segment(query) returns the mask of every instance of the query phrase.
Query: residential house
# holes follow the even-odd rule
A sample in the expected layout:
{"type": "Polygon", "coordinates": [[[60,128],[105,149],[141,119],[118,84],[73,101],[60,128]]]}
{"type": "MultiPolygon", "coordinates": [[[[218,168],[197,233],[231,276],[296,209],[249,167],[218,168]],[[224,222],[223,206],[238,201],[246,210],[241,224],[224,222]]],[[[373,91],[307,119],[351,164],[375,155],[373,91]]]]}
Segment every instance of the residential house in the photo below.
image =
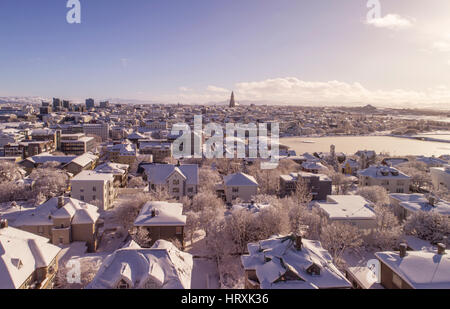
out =
{"type": "Polygon", "coordinates": [[[58,269],[58,258],[61,248],[49,243],[47,238],[36,235],[13,227],[9,227],[7,220],[3,219],[0,223],[0,242],[1,246],[0,255],[0,289],[43,289],[52,287],[54,278],[58,269]]]}
{"type": "Polygon", "coordinates": [[[112,207],[113,201],[117,193],[114,186],[114,174],[99,173],[92,171],[83,171],[71,179],[71,197],[88,203],[94,204],[102,210],[106,210],[112,207]]]}
{"type": "Polygon", "coordinates": [[[87,289],[190,289],[192,280],[193,258],[191,254],[180,251],[170,242],[162,240],[157,240],[152,248],[144,249],[133,242],[126,247],[118,250],[106,257],[96,275],[92,281],[87,287],[87,289]]]}
{"type": "Polygon", "coordinates": [[[347,289],[351,288],[351,284],[332,262],[332,258],[328,252],[322,247],[319,241],[303,239],[299,236],[290,235],[288,236],[274,236],[266,240],[248,244],[248,250],[249,254],[241,256],[241,260],[245,273],[245,289],[347,289]]]}
{"type": "Polygon", "coordinates": [[[317,174],[322,173],[328,170],[322,163],[313,161],[306,161],[301,164],[301,167],[302,171],[308,172],[310,173],[317,174]]]}
{"type": "Polygon", "coordinates": [[[184,247],[184,227],[186,224],[186,216],[182,214],[183,210],[183,204],[179,203],[172,203],[161,201],[157,202],[153,201],[145,204],[139,214],[134,223],[134,227],[145,228],[149,233],[149,235],[151,244],[160,239],[170,240],[173,239],[177,239],[184,247]]]}
{"type": "Polygon", "coordinates": [[[129,165],[116,163],[107,162],[100,165],[96,168],[95,167],[95,172],[100,173],[113,174],[114,176],[114,183],[115,187],[124,187],[126,186],[128,181],[128,177],[129,165]]]}
{"type": "Polygon", "coordinates": [[[180,199],[184,196],[193,197],[198,191],[199,177],[198,164],[179,164],[175,165],[171,164],[153,164],[151,165],[144,165],[145,174],[151,190],[163,189],[167,191],[170,196],[180,199]]]}
{"type": "Polygon", "coordinates": [[[407,244],[400,244],[400,251],[395,252],[391,251],[374,253],[380,264],[380,272],[381,284],[384,288],[391,289],[450,289],[450,255],[445,245],[441,243],[437,245],[437,250],[431,250],[407,251],[407,244]]]}
{"type": "Polygon", "coordinates": [[[86,203],[72,198],[60,196],[52,198],[33,209],[26,210],[22,211],[19,217],[14,221],[13,225],[22,230],[50,239],[50,242],[56,245],[67,245],[75,241],[81,241],[86,243],[90,251],[95,251],[97,247],[97,235],[99,214],[98,207],[86,203]]]}
{"type": "Polygon", "coordinates": [[[87,152],[75,158],[64,166],[63,169],[72,174],[72,175],[76,175],[85,170],[90,170],[94,169],[97,164],[99,160],[99,157],[90,152],[87,152]]]}
{"type": "Polygon", "coordinates": [[[379,166],[370,166],[369,168],[362,170],[358,172],[359,184],[361,187],[368,186],[381,186],[385,188],[388,192],[393,193],[409,193],[410,191],[411,177],[401,172],[397,169],[392,167],[377,165],[379,166]]]}
{"type": "Polygon", "coordinates": [[[430,168],[431,177],[433,185],[433,186],[439,190],[446,190],[444,189],[450,190],[450,165],[447,165],[443,167],[436,167],[430,168]]]}
{"type": "Polygon", "coordinates": [[[258,183],[254,177],[241,172],[239,173],[232,174],[223,177],[223,183],[216,185],[216,191],[227,203],[231,203],[238,198],[247,203],[251,202],[252,198],[258,194],[258,183]]]}
{"type": "Polygon", "coordinates": [[[123,164],[132,165],[135,161],[137,157],[137,152],[136,147],[134,144],[130,143],[122,143],[120,144],[116,144],[108,147],[107,152],[108,150],[108,157],[111,162],[123,164]]]}
{"type": "Polygon", "coordinates": [[[409,217],[413,213],[418,211],[439,213],[450,218],[450,202],[438,199],[432,196],[427,196],[423,194],[407,194],[393,193],[388,195],[394,212],[398,218],[402,221],[409,217]]]}
{"type": "Polygon", "coordinates": [[[357,195],[327,195],[327,202],[315,202],[313,207],[318,207],[326,216],[331,222],[341,222],[350,224],[362,229],[371,229],[376,227],[377,223],[376,218],[376,214],[371,203],[361,196],[357,195]]]}
{"type": "Polygon", "coordinates": [[[357,160],[349,158],[348,158],[342,163],[341,168],[341,170],[343,174],[348,175],[356,176],[360,166],[360,164],[357,160]]]}

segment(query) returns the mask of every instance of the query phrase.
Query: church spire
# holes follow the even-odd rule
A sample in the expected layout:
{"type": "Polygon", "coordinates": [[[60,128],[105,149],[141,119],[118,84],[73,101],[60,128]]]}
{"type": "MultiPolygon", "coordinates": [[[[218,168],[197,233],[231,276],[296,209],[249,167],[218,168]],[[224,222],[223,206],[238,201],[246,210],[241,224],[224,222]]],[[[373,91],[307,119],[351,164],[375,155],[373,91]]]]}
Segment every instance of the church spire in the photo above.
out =
{"type": "Polygon", "coordinates": [[[234,91],[232,91],[231,98],[230,97],[230,102],[229,106],[231,107],[235,107],[236,106],[235,101],[234,95],[234,91]]]}

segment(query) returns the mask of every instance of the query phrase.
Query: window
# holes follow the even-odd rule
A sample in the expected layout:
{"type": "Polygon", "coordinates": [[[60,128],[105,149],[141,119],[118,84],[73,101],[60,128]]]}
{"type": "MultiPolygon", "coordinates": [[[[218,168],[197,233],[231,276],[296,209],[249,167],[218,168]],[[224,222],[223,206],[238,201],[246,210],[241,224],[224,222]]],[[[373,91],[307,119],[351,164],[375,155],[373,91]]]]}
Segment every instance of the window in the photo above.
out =
{"type": "Polygon", "coordinates": [[[237,187],[233,187],[232,190],[233,193],[235,193],[239,192],[239,188],[237,187]]]}
{"type": "Polygon", "coordinates": [[[179,193],[179,188],[173,188],[172,192],[173,190],[173,193],[179,193]]]}
{"type": "Polygon", "coordinates": [[[96,192],[97,191],[95,185],[92,189],[93,192],[96,192]]]}
{"type": "Polygon", "coordinates": [[[93,202],[94,201],[96,200],[96,196],[94,194],[92,197],[93,202]]]}
{"type": "Polygon", "coordinates": [[[397,188],[396,192],[399,193],[404,193],[404,189],[402,188],[397,188]]]}
{"type": "Polygon", "coordinates": [[[173,185],[179,185],[179,180],[175,179],[177,180],[173,180],[173,185]]]}
{"type": "Polygon", "coordinates": [[[183,231],[182,227],[176,227],[176,235],[182,235],[183,231]]]}
{"type": "Polygon", "coordinates": [[[188,193],[193,193],[193,188],[191,187],[187,189],[188,193]]]}
{"type": "Polygon", "coordinates": [[[118,284],[117,287],[119,289],[128,289],[129,287],[128,283],[126,282],[122,279],[118,284]]]}
{"type": "Polygon", "coordinates": [[[80,192],[83,193],[84,191],[84,189],[82,188],[80,188],[80,192]]]}
{"type": "Polygon", "coordinates": [[[42,226],[38,226],[38,232],[39,234],[43,234],[44,232],[44,227],[42,226]]]}
{"type": "Polygon", "coordinates": [[[84,201],[84,195],[81,195],[80,198],[81,201],[84,201]]]}

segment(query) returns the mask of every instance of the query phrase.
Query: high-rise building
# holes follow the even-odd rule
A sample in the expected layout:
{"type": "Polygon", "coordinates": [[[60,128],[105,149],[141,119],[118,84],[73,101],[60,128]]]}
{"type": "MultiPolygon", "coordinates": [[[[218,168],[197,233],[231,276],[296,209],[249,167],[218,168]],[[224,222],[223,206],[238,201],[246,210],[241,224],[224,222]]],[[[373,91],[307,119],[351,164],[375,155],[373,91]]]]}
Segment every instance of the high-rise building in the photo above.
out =
{"type": "Polygon", "coordinates": [[[95,104],[95,103],[94,99],[90,98],[88,99],[86,99],[85,104],[86,102],[86,107],[88,110],[92,108],[94,108],[95,104]]]}
{"type": "Polygon", "coordinates": [[[61,99],[57,98],[53,98],[53,108],[54,110],[58,110],[62,107],[62,103],[61,99]]]}
{"type": "Polygon", "coordinates": [[[229,105],[231,107],[235,107],[236,105],[234,96],[234,92],[232,92],[229,105]]]}
{"type": "Polygon", "coordinates": [[[109,101],[102,101],[104,102],[100,102],[100,108],[108,108],[110,104],[109,105],[109,101]]]}

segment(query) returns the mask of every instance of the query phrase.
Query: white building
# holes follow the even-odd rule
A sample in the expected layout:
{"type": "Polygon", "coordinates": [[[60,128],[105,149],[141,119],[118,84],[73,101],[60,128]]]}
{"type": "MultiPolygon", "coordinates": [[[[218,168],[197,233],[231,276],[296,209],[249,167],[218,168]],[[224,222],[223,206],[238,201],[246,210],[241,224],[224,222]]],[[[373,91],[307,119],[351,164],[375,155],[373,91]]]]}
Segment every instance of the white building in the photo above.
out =
{"type": "Polygon", "coordinates": [[[114,174],[100,173],[92,171],[83,171],[71,179],[71,197],[91,204],[98,205],[101,210],[106,210],[112,207],[113,201],[116,195],[114,184],[114,174]]]}
{"type": "Polygon", "coordinates": [[[239,198],[243,201],[247,203],[251,202],[252,198],[258,193],[258,184],[256,180],[253,176],[248,175],[244,173],[237,173],[229,175],[223,177],[223,183],[216,186],[216,190],[224,196],[226,203],[232,203],[235,199],[239,198]]]}
{"type": "Polygon", "coordinates": [[[443,189],[450,189],[450,165],[447,165],[443,167],[438,167],[430,168],[431,176],[434,187],[438,189],[438,190],[443,189]]]}
{"type": "Polygon", "coordinates": [[[351,224],[361,229],[368,229],[376,227],[376,214],[371,203],[361,196],[355,195],[329,195],[326,202],[315,202],[314,206],[320,208],[326,215],[330,221],[336,222],[342,222],[351,224]]]}
{"type": "Polygon", "coordinates": [[[150,289],[190,289],[193,264],[193,258],[191,254],[180,251],[170,242],[162,240],[158,240],[151,249],[144,249],[133,243],[128,247],[117,250],[106,258],[92,282],[86,287],[89,289],[137,289],[141,288],[150,289]]]}
{"type": "Polygon", "coordinates": [[[359,184],[361,186],[381,186],[385,188],[388,192],[393,193],[409,193],[410,191],[411,177],[401,172],[397,169],[392,167],[384,166],[370,166],[369,168],[359,171],[358,170],[359,184]]]}
{"type": "Polygon", "coordinates": [[[389,194],[390,201],[394,211],[396,215],[400,220],[404,220],[413,213],[418,211],[439,213],[439,214],[450,217],[450,203],[446,201],[442,200],[436,200],[432,197],[428,198],[423,194],[389,194]]]}

